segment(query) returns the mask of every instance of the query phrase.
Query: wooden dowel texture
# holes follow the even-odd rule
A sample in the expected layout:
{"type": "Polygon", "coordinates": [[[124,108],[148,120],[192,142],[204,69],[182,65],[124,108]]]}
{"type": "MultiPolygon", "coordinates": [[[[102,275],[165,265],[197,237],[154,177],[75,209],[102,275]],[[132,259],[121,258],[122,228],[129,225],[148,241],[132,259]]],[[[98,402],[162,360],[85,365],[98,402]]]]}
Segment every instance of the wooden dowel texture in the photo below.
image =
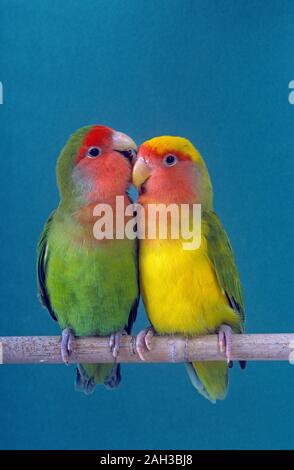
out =
{"type": "MultiPolygon", "coordinates": [[[[117,362],[124,363],[140,363],[149,362],[153,363],[199,361],[217,361],[224,360],[224,355],[219,352],[216,334],[194,338],[188,338],[177,336],[155,336],[152,340],[152,350],[146,353],[146,360],[142,362],[135,350],[135,338],[131,336],[123,336],[117,362]]],[[[55,364],[62,363],[60,352],[60,337],[50,336],[29,336],[24,337],[0,337],[0,364],[55,364]]],[[[246,334],[233,336],[232,360],[263,361],[285,361],[294,360],[294,334],[246,334]]],[[[108,346],[109,338],[105,337],[84,337],[75,339],[69,363],[104,363],[115,362],[108,346]]]]}

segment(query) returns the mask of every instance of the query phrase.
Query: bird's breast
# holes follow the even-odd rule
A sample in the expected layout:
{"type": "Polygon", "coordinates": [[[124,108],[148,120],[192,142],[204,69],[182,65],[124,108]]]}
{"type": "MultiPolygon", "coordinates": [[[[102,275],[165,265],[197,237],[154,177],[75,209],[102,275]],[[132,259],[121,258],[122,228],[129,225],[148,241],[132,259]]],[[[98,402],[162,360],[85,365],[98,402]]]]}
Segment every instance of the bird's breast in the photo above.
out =
{"type": "Polygon", "coordinates": [[[207,247],[205,238],[203,238],[200,247],[196,250],[184,250],[180,240],[142,240],[140,247],[140,262],[141,286],[144,303],[151,323],[159,333],[201,334],[210,331],[214,331],[220,320],[223,310],[227,308],[227,301],[225,295],[220,288],[212,265],[207,255],[207,247]]]}

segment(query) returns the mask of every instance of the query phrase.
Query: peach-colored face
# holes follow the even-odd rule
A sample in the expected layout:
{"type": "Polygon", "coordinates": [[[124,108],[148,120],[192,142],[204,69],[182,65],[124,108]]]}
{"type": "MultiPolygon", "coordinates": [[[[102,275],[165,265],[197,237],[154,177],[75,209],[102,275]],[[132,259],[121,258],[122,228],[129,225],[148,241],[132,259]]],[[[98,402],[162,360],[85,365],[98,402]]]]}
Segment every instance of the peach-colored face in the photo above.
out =
{"type": "Polygon", "coordinates": [[[126,135],[115,131],[105,126],[94,126],[85,137],[75,159],[74,177],[80,187],[86,193],[87,202],[91,202],[97,200],[103,200],[106,202],[109,198],[124,194],[127,190],[131,182],[132,166],[132,161],[135,155],[136,144],[126,135]]]}
{"type": "Polygon", "coordinates": [[[154,149],[146,142],[139,149],[133,173],[133,177],[134,183],[138,188],[140,195],[140,203],[146,203],[150,202],[157,203],[192,203],[196,200],[197,192],[197,169],[196,165],[186,153],[167,147],[162,150],[154,149]]]}

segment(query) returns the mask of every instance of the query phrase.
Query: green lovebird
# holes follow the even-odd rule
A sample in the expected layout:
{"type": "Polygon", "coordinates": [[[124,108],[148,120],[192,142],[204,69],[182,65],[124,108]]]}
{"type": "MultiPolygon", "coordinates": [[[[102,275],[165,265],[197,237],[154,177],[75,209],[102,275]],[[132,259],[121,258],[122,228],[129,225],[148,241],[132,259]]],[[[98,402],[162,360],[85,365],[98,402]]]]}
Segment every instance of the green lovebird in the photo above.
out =
{"type": "MultiPolygon", "coordinates": [[[[62,328],[61,355],[64,362],[68,364],[74,336],[110,336],[109,346],[114,357],[118,354],[121,335],[124,330],[129,334],[136,317],[139,293],[138,285],[137,252],[136,241],[122,236],[120,240],[113,233],[113,239],[94,236],[94,226],[97,219],[92,213],[98,204],[106,204],[112,209],[114,221],[118,195],[125,209],[131,202],[128,193],[132,170],[132,161],[137,149],[135,142],[128,136],[104,126],[92,125],[77,130],[70,138],[61,153],[57,165],[57,177],[60,196],[60,206],[50,215],[39,241],[37,253],[38,294],[41,302],[62,328]]],[[[120,366],[114,362],[110,364],[79,364],[77,368],[76,389],[90,394],[97,384],[104,383],[107,388],[115,388],[120,382],[120,366]]],[[[114,231],[124,229],[127,220],[122,216],[122,227],[117,227],[114,223],[114,231]]]]}

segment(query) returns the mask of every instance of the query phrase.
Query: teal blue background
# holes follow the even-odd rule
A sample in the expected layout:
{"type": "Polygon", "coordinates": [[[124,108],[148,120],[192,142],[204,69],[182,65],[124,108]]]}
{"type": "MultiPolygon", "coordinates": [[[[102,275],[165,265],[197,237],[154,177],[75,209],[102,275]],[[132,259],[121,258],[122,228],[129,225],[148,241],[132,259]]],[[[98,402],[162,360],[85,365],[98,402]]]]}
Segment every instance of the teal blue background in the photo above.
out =
{"type": "MultiPolygon", "coordinates": [[[[35,335],[58,334],[58,327],[38,304],[35,283],[35,246],[44,221],[59,200],[55,181],[55,164],[58,153],[68,137],[76,128],[89,123],[103,123],[128,133],[139,143],[152,136],[166,133],[183,135],[191,139],[206,159],[214,184],[216,209],[224,222],[234,248],[245,293],[248,332],[294,332],[293,271],[293,247],[294,107],[288,103],[288,83],[294,79],[294,2],[282,0],[79,0],[0,0],[0,76],[4,89],[4,104],[0,106],[1,210],[0,335],[35,335]]],[[[131,365],[123,367],[123,382],[118,391],[108,392],[101,387],[89,398],[73,391],[74,368],[61,366],[4,366],[0,368],[0,447],[7,449],[75,449],[189,449],[292,448],[294,432],[294,368],[287,363],[251,363],[245,372],[233,368],[228,398],[214,406],[198,396],[190,384],[182,365],[131,365]]],[[[137,330],[147,323],[141,310],[137,330]]]]}

